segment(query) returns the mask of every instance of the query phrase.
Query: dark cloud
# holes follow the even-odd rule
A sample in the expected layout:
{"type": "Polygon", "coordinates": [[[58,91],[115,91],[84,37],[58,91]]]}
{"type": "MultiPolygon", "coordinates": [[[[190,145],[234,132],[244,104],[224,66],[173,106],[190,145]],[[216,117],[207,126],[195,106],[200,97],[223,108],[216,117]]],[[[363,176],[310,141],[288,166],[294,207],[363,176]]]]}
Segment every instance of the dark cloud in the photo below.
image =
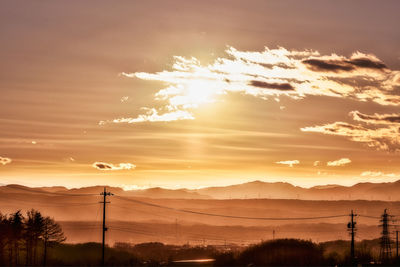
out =
{"type": "Polygon", "coordinates": [[[311,59],[303,60],[302,62],[307,65],[309,69],[316,71],[331,71],[335,72],[342,71],[351,71],[357,68],[362,68],[375,69],[380,70],[388,68],[383,62],[379,61],[372,60],[368,58],[356,58],[349,60],[331,60],[311,59]]]}
{"type": "Polygon", "coordinates": [[[250,85],[261,88],[272,89],[287,91],[294,90],[294,87],[289,83],[270,83],[261,81],[253,80],[251,82],[250,80],[250,85]]]}
{"type": "Polygon", "coordinates": [[[351,131],[355,131],[357,130],[362,131],[366,130],[364,127],[357,125],[350,124],[345,122],[335,122],[332,127],[326,127],[325,130],[329,132],[335,133],[340,132],[344,129],[351,130],[351,131]]]}
{"type": "Polygon", "coordinates": [[[359,59],[354,59],[346,62],[358,67],[364,68],[377,69],[384,69],[388,67],[382,62],[378,61],[374,61],[367,58],[357,58],[359,59]]]}
{"type": "Polygon", "coordinates": [[[354,66],[347,64],[340,61],[336,61],[328,60],[330,61],[315,59],[309,59],[301,61],[309,67],[309,69],[316,71],[331,71],[335,72],[342,71],[350,71],[355,69],[354,66]]]}
{"type": "Polygon", "coordinates": [[[358,111],[353,111],[349,113],[353,116],[354,121],[355,120],[374,124],[399,124],[400,122],[400,114],[378,114],[370,115],[364,114],[358,111]]]}
{"type": "Polygon", "coordinates": [[[105,163],[101,163],[97,162],[93,164],[93,168],[94,167],[101,170],[110,170],[114,167],[112,165],[105,163]]]}
{"type": "Polygon", "coordinates": [[[130,163],[120,163],[117,165],[112,164],[108,163],[100,162],[96,162],[92,164],[93,167],[99,170],[107,170],[105,171],[112,170],[126,170],[135,169],[136,167],[134,164],[130,163]]]}

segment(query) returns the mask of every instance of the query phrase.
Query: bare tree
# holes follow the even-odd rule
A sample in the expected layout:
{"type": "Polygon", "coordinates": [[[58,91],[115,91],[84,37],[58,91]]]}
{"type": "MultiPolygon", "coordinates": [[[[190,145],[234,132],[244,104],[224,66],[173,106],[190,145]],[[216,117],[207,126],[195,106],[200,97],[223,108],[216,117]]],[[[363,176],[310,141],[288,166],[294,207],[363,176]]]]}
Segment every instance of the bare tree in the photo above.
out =
{"type": "Polygon", "coordinates": [[[47,254],[47,249],[50,244],[60,243],[66,240],[66,237],[65,237],[63,232],[61,226],[57,223],[53,219],[49,217],[45,217],[43,223],[43,234],[42,236],[44,244],[43,262],[43,266],[46,266],[47,254]]]}
{"type": "Polygon", "coordinates": [[[25,235],[26,249],[26,265],[35,265],[36,261],[37,249],[39,241],[44,231],[44,218],[39,211],[32,209],[27,212],[27,216],[25,220],[25,232],[24,237],[25,235]]]}

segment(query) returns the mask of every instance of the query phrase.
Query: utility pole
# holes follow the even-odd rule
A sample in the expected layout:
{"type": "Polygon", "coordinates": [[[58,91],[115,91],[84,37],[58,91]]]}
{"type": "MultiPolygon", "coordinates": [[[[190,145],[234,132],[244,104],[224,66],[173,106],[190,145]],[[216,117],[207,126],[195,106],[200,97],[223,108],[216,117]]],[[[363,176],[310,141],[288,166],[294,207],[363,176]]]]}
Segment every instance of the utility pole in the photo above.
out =
{"type": "Polygon", "coordinates": [[[177,241],[179,240],[178,237],[178,221],[176,217],[175,222],[175,234],[176,240],[176,244],[177,246],[179,242],[177,241]]]}
{"type": "Polygon", "coordinates": [[[99,194],[103,196],[103,201],[99,203],[103,203],[103,217],[102,236],[102,266],[105,266],[105,232],[107,231],[106,222],[105,224],[106,216],[106,204],[111,202],[107,202],[105,197],[113,195],[111,192],[107,192],[106,189],[106,187],[104,187],[104,191],[99,194]]]}
{"type": "Polygon", "coordinates": [[[398,241],[398,235],[399,231],[397,229],[396,231],[396,260],[398,258],[399,254],[398,255],[399,250],[398,241]]]}
{"type": "Polygon", "coordinates": [[[356,223],[354,219],[354,218],[358,215],[354,213],[352,209],[351,211],[350,217],[350,221],[347,226],[349,233],[351,236],[351,247],[350,254],[352,262],[353,263],[355,263],[355,235],[356,229],[355,227],[356,223]]]}

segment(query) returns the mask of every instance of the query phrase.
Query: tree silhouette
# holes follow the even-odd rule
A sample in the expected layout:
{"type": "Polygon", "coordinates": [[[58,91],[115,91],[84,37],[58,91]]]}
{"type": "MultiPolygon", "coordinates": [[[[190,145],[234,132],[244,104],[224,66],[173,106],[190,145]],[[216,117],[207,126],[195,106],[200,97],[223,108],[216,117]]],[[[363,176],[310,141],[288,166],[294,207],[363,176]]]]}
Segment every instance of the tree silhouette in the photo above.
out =
{"type": "Polygon", "coordinates": [[[43,262],[43,266],[47,265],[46,264],[47,256],[47,249],[49,245],[57,243],[60,243],[66,240],[66,237],[65,237],[63,232],[61,226],[57,223],[52,218],[48,217],[45,217],[43,223],[43,234],[42,236],[44,244],[43,262]]]}
{"type": "Polygon", "coordinates": [[[20,246],[22,242],[23,233],[24,229],[24,218],[20,210],[10,215],[9,219],[10,231],[9,246],[10,256],[10,263],[14,263],[16,265],[20,264],[19,263],[19,254],[20,246]]]}
{"type": "Polygon", "coordinates": [[[7,245],[7,241],[8,229],[9,231],[7,216],[4,215],[0,213],[0,265],[5,265],[5,261],[4,257],[5,251],[7,245]]]}
{"type": "Polygon", "coordinates": [[[27,212],[27,216],[25,220],[25,230],[26,254],[26,265],[35,265],[37,256],[37,248],[44,231],[44,218],[39,211],[32,209],[27,212]]]}
{"type": "Polygon", "coordinates": [[[42,216],[42,214],[36,210],[32,209],[26,212],[26,217],[23,216],[20,210],[9,215],[4,215],[0,212],[0,266],[20,266],[25,258],[25,266],[33,266],[38,265],[37,256],[43,250],[43,264],[46,264],[47,249],[50,245],[62,242],[66,239],[60,225],[51,218],[42,216]]]}

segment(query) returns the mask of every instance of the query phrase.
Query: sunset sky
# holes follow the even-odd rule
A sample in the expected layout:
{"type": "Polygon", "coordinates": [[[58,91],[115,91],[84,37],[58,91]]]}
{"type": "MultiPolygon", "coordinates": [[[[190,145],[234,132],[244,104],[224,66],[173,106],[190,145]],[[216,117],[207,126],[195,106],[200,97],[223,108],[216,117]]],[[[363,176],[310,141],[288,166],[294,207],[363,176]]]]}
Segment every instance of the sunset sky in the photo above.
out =
{"type": "Polygon", "coordinates": [[[103,184],[128,188],[142,188],[160,186],[168,188],[218,186],[257,180],[270,182],[283,181],[302,186],[333,184],[351,185],[360,182],[390,182],[400,179],[400,58],[399,1],[181,1],[2,1],[0,10],[0,184],[16,183],[31,186],[61,185],[75,187],[103,184]]]}

